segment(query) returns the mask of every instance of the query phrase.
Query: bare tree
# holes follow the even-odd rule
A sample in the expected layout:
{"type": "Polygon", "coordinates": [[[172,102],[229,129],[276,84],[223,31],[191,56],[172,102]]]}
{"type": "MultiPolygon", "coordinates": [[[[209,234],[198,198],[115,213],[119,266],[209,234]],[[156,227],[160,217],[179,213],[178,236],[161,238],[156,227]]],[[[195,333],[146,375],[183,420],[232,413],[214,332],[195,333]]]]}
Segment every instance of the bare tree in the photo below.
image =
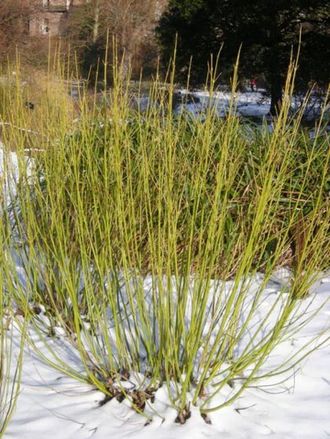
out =
{"type": "Polygon", "coordinates": [[[84,70],[86,72],[90,66],[95,66],[96,61],[104,54],[107,32],[110,37],[110,46],[114,36],[119,53],[123,55],[127,66],[132,63],[136,71],[142,67],[144,58],[149,60],[156,57],[156,43],[153,37],[153,33],[159,13],[160,6],[166,0],[80,0],[79,6],[74,2],[69,15],[67,36],[73,47],[78,52],[83,64],[86,63],[84,70]]]}
{"type": "Polygon", "coordinates": [[[34,6],[34,2],[30,0],[1,0],[0,5],[0,57],[3,58],[9,56],[14,52],[15,54],[15,47],[24,45],[26,42],[29,29],[29,18],[34,6]]]}

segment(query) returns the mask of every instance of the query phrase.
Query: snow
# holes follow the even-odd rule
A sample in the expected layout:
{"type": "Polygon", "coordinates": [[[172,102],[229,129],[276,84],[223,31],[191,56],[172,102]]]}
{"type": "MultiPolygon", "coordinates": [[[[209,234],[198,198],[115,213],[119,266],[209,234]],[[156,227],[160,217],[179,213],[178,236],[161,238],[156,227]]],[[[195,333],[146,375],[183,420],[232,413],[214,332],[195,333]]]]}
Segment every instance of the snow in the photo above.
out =
{"type": "MultiPolygon", "coordinates": [[[[177,107],[176,112],[180,113],[184,111],[192,116],[197,117],[201,115],[209,105],[214,106],[219,117],[225,117],[228,113],[231,102],[235,103],[235,112],[237,116],[259,119],[268,118],[270,109],[271,98],[262,88],[255,91],[243,92],[236,92],[233,96],[232,92],[215,91],[211,97],[208,91],[196,91],[190,92],[185,89],[180,89],[177,94],[189,98],[195,102],[183,103],[177,107]]],[[[311,95],[304,111],[304,117],[306,121],[313,121],[319,117],[322,111],[321,105],[322,101],[318,95],[311,95]]],[[[292,97],[292,101],[291,105],[292,111],[298,111],[304,100],[304,96],[297,95],[292,97]]],[[[329,117],[329,106],[327,106],[327,110],[324,117],[329,117]]]]}
{"type": "MultiPolygon", "coordinates": [[[[176,412],[171,406],[165,388],[157,390],[155,402],[151,407],[154,411],[152,424],[145,426],[146,418],[134,412],[130,407],[128,402],[111,401],[102,406],[98,405],[105,397],[89,385],[83,384],[62,374],[41,361],[30,347],[25,349],[24,364],[21,389],[15,413],[4,438],[22,439],[56,438],[67,439],[83,439],[87,438],[102,439],[109,437],[140,439],[150,439],[156,437],[160,439],[173,439],[179,436],[184,439],[201,438],[253,439],[269,436],[275,439],[318,439],[330,437],[330,342],[328,341],[299,366],[285,375],[258,382],[254,387],[248,388],[234,404],[209,415],[213,425],[207,425],[200,416],[197,408],[193,408],[191,418],[182,426],[174,423],[176,412]]],[[[311,297],[303,302],[310,311],[325,304],[316,317],[298,332],[277,347],[275,352],[268,358],[265,368],[272,367],[281,359],[285,359],[292,348],[300,348],[315,335],[330,327],[330,279],[328,275],[313,286],[311,297]]],[[[61,337],[49,341],[60,354],[62,360],[78,369],[83,369],[79,360],[61,337]]],[[[275,274],[266,291],[270,303],[286,279],[286,273],[275,274]]],[[[33,340],[40,351],[46,354],[45,347],[36,334],[32,334],[33,340]]],[[[232,390],[228,386],[221,391],[219,398],[225,399],[232,390]]],[[[19,337],[16,338],[14,351],[18,352],[19,337]]]]}
{"type": "MultiPolygon", "coordinates": [[[[19,158],[15,152],[11,152],[5,153],[5,148],[2,142],[0,140],[0,184],[3,184],[3,190],[2,194],[8,206],[16,193],[16,186],[19,179],[20,172],[19,171],[20,164],[19,163],[19,158]],[[2,180],[4,175],[6,175],[6,181],[2,180]],[[6,169],[6,172],[3,171],[6,169]]],[[[30,177],[32,172],[32,160],[27,157],[23,157],[27,165],[26,169],[27,173],[27,177],[30,177]]]]}
{"type": "Polygon", "coordinates": [[[11,196],[15,195],[15,189],[18,173],[18,162],[17,155],[12,152],[5,156],[4,151],[4,146],[0,141],[0,184],[1,182],[1,178],[4,174],[4,169],[6,168],[12,171],[7,177],[7,179],[4,183],[3,194],[8,203],[11,196]]]}
{"type": "MultiPolygon", "coordinates": [[[[214,92],[211,97],[207,91],[197,91],[190,93],[186,90],[179,90],[179,93],[182,97],[189,96],[193,102],[180,104],[176,110],[179,113],[184,111],[192,115],[197,116],[204,112],[209,105],[214,106],[216,112],[219,117],[224,117],[228,112],[233,97],[231,92],[214,92]]],[[[269,113],[270,107],[270,98],[265,96],[263,92],[258,91],[256,92],[249,92],[243,93],[237,92],[234,96],[234,100],[236,108],[236,113],[238,116],[263,118],[269,113]]]]}

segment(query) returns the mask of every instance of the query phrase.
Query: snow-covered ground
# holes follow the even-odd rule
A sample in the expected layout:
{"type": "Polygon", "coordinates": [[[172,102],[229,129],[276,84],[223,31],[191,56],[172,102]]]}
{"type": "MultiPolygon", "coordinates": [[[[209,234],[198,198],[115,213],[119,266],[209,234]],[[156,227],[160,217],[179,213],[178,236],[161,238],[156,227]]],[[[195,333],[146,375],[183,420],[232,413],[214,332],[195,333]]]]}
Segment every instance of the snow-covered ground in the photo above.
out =
{"type": "MultiPolygon", "coordinates": [[[[177,114],[183,111],[196,117],[202,115],[206,107],[210,105],[214,106],[219,117],[225,117],[229,110],[231,102],[234,103],[237,116],[249,117],[261,120],[269,115],[270,106],[271,100],[269,95],[262,89],[256,91],[244,92],[236,92],[233,98],[232,92],[225,92],[219,91],[213,93],[211,99],[208,91],[198,91],[190,92],[183,89],[178,91],[178,95],[188,98],[187,102],[178,105],[176,109],[177,114]]],[[[317,96],[311,96],[305,112],[305,119],[311,121],[320,116],[321,109],[320,104],[321,102],[317,96]]],[[[304,99],[297,96],[292,97],[292,111],[298,110],[304,99]]]]}
{"type": "MultiPolygon", "coordinates": [[[[261,118],[265,116],[269,113],[270,105],[270,98],[264,95],[264,93],[258,92],[238,93],[235,94],[234,99],[237,114],[241,116],[252,116],[261,118]]],[[[226,115],[228,111],[233,98],[231,92],[215,92],[210,101],[209,92],[197,91],[192,94],[199,102],[194,104],[186,104],[185,107],[186,111],[192,112],[196,112],[200,111],[208,105],[214,105],[219,116],[222,117],[226,115]]]]}
{"type": "MultiPolygon", "coordinates": [[[[215,108],[216,112],[219,117],[226,117],[233,99],[232,93],[228,92],[215,92],[211,98],[208,91],[196,91],[191,93],[183,89],[177,91],[177,98],[181,96],[184,102],[176,106],[175,111],[177,113],[186,112],[196,117],[200,116],[204,113],[206,108],[210,105],[215,108]]],[[[250,116],[259,118],[263,118],[269,113],[270,107],[270,98],[265,95],[265,93],[259,91],[257,92],[249,92],[243,93],[237,92],[234,97],[235,111],[238,116],[250,116]]]]}
{"type": "MultiPolygon", "coordinates": [[[[153,407],[158,414],[153,416],[153,421],[145,427],[146,419],[133,411],[125,401],[121,403],[115,400],[100,406],[103,395],[88,385],[80,383],[63,375],[42,362],[29,347],[25,349],[24,364],[21,389],[15,413],[4,438],[21,439],[83,439],[92,438],[96,439],[115,438],[150,439],[154,438],[165,439],[223,438],[230,439],[255,439],[267,436],[277,439],[320,439],[330,437],[330,342],[327,342],[300,365],[285,375],[262,381],[256,386],[247,389],[235,403],[219,411],[210,414],[211,425],[206,424],[200,416],[198,410],[193,408],[191,417],[184,426],[173,423],[177,413],[171,407],[164,388],[157,391],[153,407]]],[[[305,302],[312,301],[313,310],[326,302],[318,315],[295,335],[280,345],[267,361],[266,368],[278,363],[279,359],[285,359],[292,348],[298,349],[316,334],[330,328],[330,277],[325,277],[313,286],[311,297],[305,302]]],[[[61,358],[79,369],[81,365],[73,352],[65,348],[64,340],[50,341],[61,350],[61,358]]],[[[270,301],[276,292],[275,281],[266,292],[270,301]]],[[[228,387],[222,390],[222,397],[226,397],[232,390],[228,387]]],[[[35,334],[34,339],[41,351],[45,349],[35,334]]]]}
{"type": "MultiPolygon", "coordinates": [[[[204,112],[207,107],[211,104],[216,110],[217,115],[220,117],[224,117],[228,112],[231,103],[233,99],[232,92],[213,92],[211,99],[209,92],[200,90],[191,92],[185,89],[179,89],[175,91],[174,102],[174,110],[177,114],[184,111],[194,116],[197,116],[204,112]]],[[[260,91],[240,93],[242,92],[237,92],[234,97],[235,101],[236,109],[238,115],[247,116],[252,116],[261,117],[266,116],[270,108],[270,97],[266,95],[265,90],[260,91]]],[[[147,95],[137,98],[137,102],[140,109],[143,111],[147,108],[150,103],[147,95]]]]}

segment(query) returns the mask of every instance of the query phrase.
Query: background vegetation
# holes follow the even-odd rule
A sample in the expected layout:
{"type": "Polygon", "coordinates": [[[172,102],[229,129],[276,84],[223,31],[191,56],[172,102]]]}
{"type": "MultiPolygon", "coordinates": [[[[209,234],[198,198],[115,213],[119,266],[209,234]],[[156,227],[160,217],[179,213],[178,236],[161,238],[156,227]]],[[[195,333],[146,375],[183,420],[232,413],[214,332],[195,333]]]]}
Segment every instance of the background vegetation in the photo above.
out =
{"type": "Polygon", "coordinates": [[[239,48],[242,44],[242,53],[240,65],[240,80],[257,78],[260,84],[265,84],[272,97],[271,114],[277,113],[281,102],[286,73],[292,50],[296,55],[301,31],[300,61],[296,79],[296,87],[305,92],[313,82],[324,91],[329,83],[330,35],[329,0],[262,1],[257,0],[246,2],[239,0],[119,0],[88,0],[72,1],[61,25],[62,36],[33,35],[29,34],[29,22],[42,12],[41,0],[3,0],[0,9],[0,58],[15,57],[15,47],[22,49],[23,61],[31,66],[47,68],[48,47],[55,47],[60,43],[66,62],[74,66],[78,61],[79,70],[78,74],[85,78],[89,77],[93,85],[98,71],[103,73],[103,65],[106,49],[115,40],[118,53],[125,56],[124,75],[132,68],[133,79],[139,79],[141,68],[149,78],[156,72],[159,55],[164,74],[172,55],[177,34],[177,65],[176,80],[185,82],[191,59],[193,63],[190,81],[192,86],[204,85],[211,54],[215,58],[222,47],[218,83],[229,84],[231,71],[239,48]]]}

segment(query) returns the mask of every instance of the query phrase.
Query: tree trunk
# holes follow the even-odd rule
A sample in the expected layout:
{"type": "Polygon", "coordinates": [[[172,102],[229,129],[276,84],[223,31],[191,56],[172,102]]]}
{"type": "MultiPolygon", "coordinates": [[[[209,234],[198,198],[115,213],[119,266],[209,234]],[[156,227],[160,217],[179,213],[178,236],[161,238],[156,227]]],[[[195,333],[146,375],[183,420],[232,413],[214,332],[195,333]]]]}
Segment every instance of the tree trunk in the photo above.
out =
{"type": "Polygon", "coordinates": [[[100,9],[99,0],[96,0],[95,4],[94,15],[93,35],[93,43],[95,44],[98,38],[99,32],[99,28],[100,22],[99,24],[100,14],[100,9]]]}
{"type": "Polygon", "coordinates": [[[273,74],[271,77],[271,100],[270,113],[271,115],[277,117],[281,109],[282,103],[282,79],[280,74],[273,74]]]}
{"type": "Polygon", "coordinates": [[[275,117],[279,114],[282,104],[282,90],[283,82],[281,73],[280,58],[280,49],[278,43],[280,38],[277,34],[277,30],[273,30],[271,50],[269,54],[269,75],[271,91],[271,99],[270,114],[275,117]]]}

